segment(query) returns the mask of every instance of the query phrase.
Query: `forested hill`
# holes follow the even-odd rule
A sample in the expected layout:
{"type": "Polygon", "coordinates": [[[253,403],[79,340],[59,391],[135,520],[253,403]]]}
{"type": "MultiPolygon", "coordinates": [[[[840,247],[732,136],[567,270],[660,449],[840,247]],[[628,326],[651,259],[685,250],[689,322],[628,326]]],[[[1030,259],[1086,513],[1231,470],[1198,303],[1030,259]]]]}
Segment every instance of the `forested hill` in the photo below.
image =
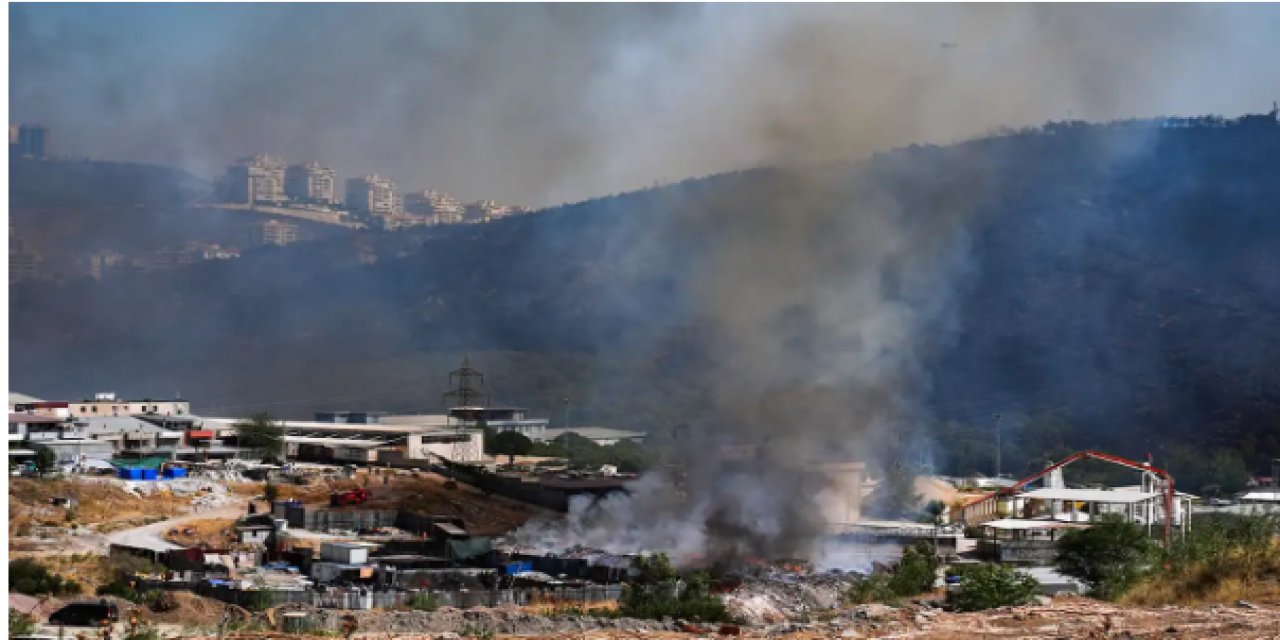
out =
{"type": "MultiPolygon", "coordinates": [[[[721,175],[557,208],[492,224],[398,233],[361,232],[157,274],[11,288],[11,385],[34,396],[80,396],[101,389],[153,396],[180,392],[209,415],[263,409],[298,417],[320,408],[438,408],[448,372],[465,351],[487,373],[497,400],[524,404],[556,420],[652,429],[719,419],[706,390],[727,373],[718,363],[727,340],[707,318],[733,319],[736,305],[760,315],[771,263],[787,274],[808,259],[821,266],[804,292],[817,299],[844,296],[848,285],[838,265],[857,263],[858,255],[843,255],[847,217],[892,210],[893,225],[912,230],[934,215],[955,216],[960,251],[931,296],[886,294],[892,302],[929,308],[917,356],[939,463],[958,471],[987,468],[990,425],[1002,413],[1008,459],[1035,466],[1051,451],[1095,445],[1138,456],[1189,444],[1237,449],[1256,467],[1280,453],[1280,196],[1280,129],[1271,119],[1061,124],[944,147],[910,147],[847,166],[806,171],[760,170],[721,175]],[[732,246],[745,241],[755,257],[735,280],[732,246]]],[[[777,311],[778,337],[817,362],[832,359],[823,316],[791,299],[777,311]]],[[[892,252],[890,263],[877,265],[885,291],[910,287],[910,272],[892,252]]]]}

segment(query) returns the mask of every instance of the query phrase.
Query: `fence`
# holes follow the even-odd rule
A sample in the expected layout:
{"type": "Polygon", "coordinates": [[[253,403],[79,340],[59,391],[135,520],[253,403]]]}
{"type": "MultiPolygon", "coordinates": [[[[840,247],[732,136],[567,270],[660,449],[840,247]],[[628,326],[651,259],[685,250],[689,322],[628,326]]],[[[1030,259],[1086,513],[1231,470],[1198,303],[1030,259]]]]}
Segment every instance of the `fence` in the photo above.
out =
{"type": "Polygon", "coordinates": [[[594,585],[583,587],[562,587],[528,588],[476,591],[455,590],[447,591],[377,591],[365,589],[329,589],[325,591],[297,591],[241,590],[219,585],[202,584],[195,591],[201,595],[251,609],[262,609],[288,604],[306,604],[322,608],[351,609],[393,608],[405,606],[419,593],[429,593],[438,605],[457,608],[488,607],[504,605],[585,605],[616,601],[622,596],[622,585],[594,585]]]}
{"type": "Polygon", "coordinates": [[[381,527],[396,526],[398,510],[309,508],[291,505],[284,508],[285,518],[291,527],[313,531],[346,530],[356,531],[381,527]]]}

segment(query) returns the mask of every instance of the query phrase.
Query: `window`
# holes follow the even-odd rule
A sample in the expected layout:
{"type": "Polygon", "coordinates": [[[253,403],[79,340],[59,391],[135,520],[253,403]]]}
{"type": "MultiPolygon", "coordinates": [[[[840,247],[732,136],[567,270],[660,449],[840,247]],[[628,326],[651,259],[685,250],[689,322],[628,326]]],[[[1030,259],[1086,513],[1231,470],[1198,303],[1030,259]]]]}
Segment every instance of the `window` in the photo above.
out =
{"type": "Polygon", "coordinates": [[[92,407],[92,412],[97,414],[98,408],[96,405],[92,407]]]}

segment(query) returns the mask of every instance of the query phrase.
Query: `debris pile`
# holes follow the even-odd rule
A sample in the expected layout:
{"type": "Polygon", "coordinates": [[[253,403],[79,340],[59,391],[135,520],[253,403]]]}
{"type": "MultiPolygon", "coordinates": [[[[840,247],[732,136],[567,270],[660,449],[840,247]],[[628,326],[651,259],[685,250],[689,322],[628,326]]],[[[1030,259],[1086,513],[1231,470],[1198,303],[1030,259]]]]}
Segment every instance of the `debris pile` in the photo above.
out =
{"type": "Polygon", "coordinates": [[[772,570],[745,577],[741,585],[723,597],[731,614],[736,618],[753,625],[808,620],[817,612],[835,609],[840,606],[845,595],[858,577],[857,574],[837,571],[805,574],[775,570],[772,570]]]}

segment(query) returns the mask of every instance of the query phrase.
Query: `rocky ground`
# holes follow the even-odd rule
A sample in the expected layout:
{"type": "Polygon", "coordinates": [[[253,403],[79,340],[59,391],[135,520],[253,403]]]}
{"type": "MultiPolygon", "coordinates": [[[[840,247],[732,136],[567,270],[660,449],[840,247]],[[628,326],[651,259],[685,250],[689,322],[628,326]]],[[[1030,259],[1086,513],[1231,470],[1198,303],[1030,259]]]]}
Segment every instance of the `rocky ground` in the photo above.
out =
{"type": "MultiPolygon", "coordinates": [[[[312,620],[330,633],[340,628],[343,615],[354,615],[358,625],[357,638],[408,640],[475,637],[570,638],[617,640],[632,638],[665,639],[732,636],[802,640],[822,638],[911,638],[937,640],[1009,639],[1160,638],[1198,639],[1205,638],[1250,639],[1280,638],[1280,605],[1246,603],[1199,607],[1124,607],[1076,597],[1066,597],[1031,606],[999,609],[975,613],[950,613],[924,603],[900,607],[872,604],[825,612],[812,621],[749,625],[703,625],[673,620],[653,621],[602,618],[571,614],[542,616],[514,607],[460,610],[446,608],[433,612],[351,612],[311,610],[312,620]]],[[[291,637],[281,633],[243,632],[241,637],[291,637]]]]}

